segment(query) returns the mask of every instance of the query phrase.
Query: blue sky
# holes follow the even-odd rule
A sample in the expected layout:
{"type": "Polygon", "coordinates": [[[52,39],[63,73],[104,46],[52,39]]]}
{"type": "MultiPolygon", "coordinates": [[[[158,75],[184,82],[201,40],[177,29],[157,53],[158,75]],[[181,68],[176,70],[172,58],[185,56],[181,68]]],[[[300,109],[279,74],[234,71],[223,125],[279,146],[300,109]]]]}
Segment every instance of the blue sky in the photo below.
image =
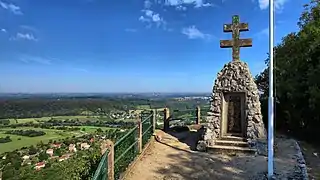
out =
{"type": "MultiPolygon", "coordinates": [[[[253,48],[241,48],[240,58],[249,64],[252,74],[255,75],[263,69],[268,50],[268,0],[118,0],[0,0],[0,92],[170,92],[210,92],[217,73],[222,69],[223,65],[231,60],[231,49],[220,49],[218,40],[231,38],[231,34],[222,32],[224,23],[231,23],[232,15],[239,14],[241,22],[248,22],[250,31],[241,33],[241,38],[253,38],[253,48]]],[[[283,36],[293,31],[297,31],[297,21],[303,9],[302,5],[308,2],[307,0],[275,0],[276,12],[276,27],[275,32],[276,42],[280,41],[283,36]]]]}

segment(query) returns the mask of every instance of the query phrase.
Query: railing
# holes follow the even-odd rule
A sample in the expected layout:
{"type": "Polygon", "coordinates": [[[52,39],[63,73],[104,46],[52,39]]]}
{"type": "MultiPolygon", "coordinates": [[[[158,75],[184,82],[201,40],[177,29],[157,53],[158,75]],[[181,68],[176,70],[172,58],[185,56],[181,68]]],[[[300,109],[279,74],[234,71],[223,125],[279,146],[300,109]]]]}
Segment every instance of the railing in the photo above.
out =
{"type": "Polygon", "coordinates": [[[197,115],[198,109],[185,109],[181,110],[175,109],[171,111],[170,118],[170,123],[169,121],[170,126],[182,126],[186,125],[197,124],[197,115]]]}
{"type": "Polygon", "coordinates": [[[200,110],[200,123],[203,123],[207,122],[207,115],[210,110],[210,106],[202,106],[200,110]]]}
{"type": "Polygon", "coordinates": [[[98,166],[97,170],[96,170],[94,175],[93,178],[95,180],[106,180],[108,177],[108,155],[110,151],[108,149],[102,157],[98,166]]]}
{"type": "Polygon", "coordinates": [[[122,179],[122,175],[141,152],[145,149],[147,145],[154,133],[156,128],[160,128],[163,127],[164,131],[168,130],[170,127],[170,121],[177,120],[184,121],[188,124],[199,124],[205,122],[207,114],[209,107],[199,107],[192,109],[174,110],[171,115],[168,107],[160,110],[145,111],[140,114],[137,120],[137,125],[126,133],[125,135],[121,134],[118,130],[114,131],[108,138],[112,139],[107,141],[107,145],[108,149],[103,155],[96,171],[93,176],[92,180],[107,180],[122,179]]]}
{"type": "Polygon", "coordinates": [[[156,129],[162,129],[164,125],[164,120],[163,122],[164,118],[164,112],[165,114],[164,110],[165,108],[161,109],[156,109],[155,112],[156,118],[155,116],[155,120],[156,126],[155,124],[156,129]]]}
{"type": "Polygon", "coordinates": [[[169,129],[170,128],[174,126],[180,126],[191,125],[196,124],[205,123],[206,121],[207,114],[211,107],[207,106],[200,108],[198,105],[196,108],[192,109],[174,109],[170,111],[170,109],[169,108],[165,108],[164,111],[164,116],[163,120],[164,124],[163,127],[164,131],[168,131],[169,129]]]}
{"type": "Polygon", "coordinates": [[[142,148],[144,148],[147,143],[148,143],[152,136],[155,131],[156,121],[156,113],[152,112],[154,113],[150,113],[142,114],[141,120],[142,128],[142,148]]]}
{"type": "MultiPolygon", "coordinates": [[[[103,156],[95,173],[94,172],[93,180],[98,180],[107,179],[111,180],[118,179],[122,179],[121,174],[125,172],[130,165],[146,146],[150,140],[155,130],[155,119],[156,115],[155,111],[144,112],[140,114],[137,120],[137,125],[113,144],[112,140],[108,140],[107,144],[108,150],[103,156]]],[[[114,140],[117,138],[111,138],[114,140]]]]}

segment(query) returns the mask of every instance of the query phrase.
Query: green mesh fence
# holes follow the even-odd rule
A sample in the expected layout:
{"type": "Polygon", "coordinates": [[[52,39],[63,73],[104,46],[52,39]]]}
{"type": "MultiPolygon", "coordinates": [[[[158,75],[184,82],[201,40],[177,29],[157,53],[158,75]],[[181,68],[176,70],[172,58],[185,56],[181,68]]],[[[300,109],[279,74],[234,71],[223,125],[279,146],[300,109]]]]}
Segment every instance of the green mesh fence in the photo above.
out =
{"type": "Polygon", "coordinates": [[[135,158],[139,152],[138,147],[137,134],[138,136],[138,130],[137,126],[132,129],[125,135],[115,143],[114,150],[114,159],[115,159],[114,163],[114,167],[115,179],[119,179],[121,173],[124,172],[129,165],[135,158]]]}
{"type": "Polygon", "coordinates": [[[156,122],[155,121],[156,125],[156,129],[162,129],[163,127],[164,112],[164,110],[162,109],[157,109],[155,115],[156,116],[155,120],[156,122]]]}
{"type": "Polygon", "coordinates": [[[145,146],[149,141],[153,134],[153,115],[152,111],[148,113],[142,115],[141,119],[142,127],[142,147],[144,148],[145,146]]]}
{"type": "Polygon", "coordinates": [[[178,109],[172,110],[170,112],[171,117],[170,122],[170,127],[173,126],[179,126],[195,124],[196,120],[196,113],[197,111],[195,107],[194,109],[190,109],[176,110],[178,109]]]}
{"type": "Polygon", "coordinates": [[[207,122],[207,113],[209,112],[210,108],[210,106],[205,106],[207,107],[201,107],[200,112],[200,123],[204,123],[207,122]]]}
{"type": "MultiPolygon", "coordinates": [[[[105,131],[106,138],[116,142],[114,146],[114,167],[115,179],[119,179],[121,173],[125,172],[128,166],[134,161],[135,157],[139,154],[138,143],[138,128],[137,126],[132,129],[124,131],[119,129],[109,129],[105,131]]],[[[155,120],[156,128],[162,128],[163,126],[164,110],[155,110],[155,114],[151,111],[144,111],[141,113],[142,133],[142,143],[143,149],[149,141],[153,134],[153,116],[155,116],[155,120]]],[[[171,121],[177,120],[184,123],[184,125],[188,125],[196,123],[196,113],[197,111],[195,107],[194,109],[170,110],[171,121]]],[[[106,179],[108,175],[107,169],[108,163],[107,153],[105,153],[102,158],[95,173],[93,177],[94,180],[106,179]]],[[[201,121],[205,121],[209,107],[202,107],[200,111],[201,121]]]]}
{"type": "Polygon", "coordinates": [[[109,139],[114,142],[116,142],[118,140],[128,132],[129,130],[112,129],[107,129],[105,132],[106,137],[105,138],[105,139],[109,139]]]}
{"type": "MultiPolygon", "coordinates": [[[[114,146],[114,169],[115,179],[119,179],[121,173],[125,172],[128,166],[132,163],[139,152],[138,145],[138,128],[137,126],[130,130],[109,129],[104,132],[106,139],[110,139],[114,142],[116,142],[114,146]]],[[[148,143],[150,139],[153,134],[153,115],[154,117],[153,111],[144,111],[141,113],[142,137],[142,143],[143,147],[148,143]]],[[[99,164],[97,169],[94,174],[93,179],[94,180],[106,179],[108,175],[107,168],[108,170],[108,157],[106,152],[102,158],[99,164]]]]}
{"type": "Polygon", "coordinates": [[[106,180],[108,176],[108,156],[109,150],[107,150],[102,157],[98,166],[97,170],[96,170],[92,179],[93,180],[106,180]]]}

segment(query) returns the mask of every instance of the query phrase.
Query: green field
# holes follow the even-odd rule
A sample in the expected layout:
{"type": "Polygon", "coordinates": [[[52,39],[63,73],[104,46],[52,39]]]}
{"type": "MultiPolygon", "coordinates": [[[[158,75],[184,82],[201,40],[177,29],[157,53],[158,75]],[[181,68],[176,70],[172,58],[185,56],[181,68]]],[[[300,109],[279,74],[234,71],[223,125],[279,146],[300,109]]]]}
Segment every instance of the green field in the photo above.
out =
{"type": "Polygon", "coordinates": [[[34,128],[26,127],[16,128],[14,129],[10,128],[0,129],[0,137],[4,137],[9,136],[12,140],[12,142],[5,143],[1,143],[0,146],[0,153],[12,151],[16,149],[19,149],[23,147],[28,147],[32,145],[35,145],[41,141],[44,143],[48,143],[49,140],[54,140],[63,139],[67,137],[78,136],[79,136],[86,133],[91,133],[95,131],[96,131],[96,129],[100,128],[104,131],[110,128],[104,127],[83,126],[77,126],[82,129],[83,128],[85,128],[85,132],[79,131],[65,131],[61,130],[49,129],[34,128]],[[46,135],[42,136],[34,137],[18,136],[20,135],[3,134],[8,130],[26,130],[29,129],[38,130],[46,132],[46,135]],[[22,140],[18,140],[19,137],[22,140]]]}

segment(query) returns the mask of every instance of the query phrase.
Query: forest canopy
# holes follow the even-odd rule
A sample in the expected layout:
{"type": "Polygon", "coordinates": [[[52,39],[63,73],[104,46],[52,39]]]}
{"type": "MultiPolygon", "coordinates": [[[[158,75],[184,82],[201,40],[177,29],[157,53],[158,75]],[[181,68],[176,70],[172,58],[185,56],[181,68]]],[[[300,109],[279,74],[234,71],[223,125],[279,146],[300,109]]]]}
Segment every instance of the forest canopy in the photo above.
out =
{"type": "MultiPolygon", "coordinates": [[[[305,9],[302,14],[297,24],[299,27],[299,32],[293,32],[284,37],[281,43],[274,47],[274,55],[275,97],[276,103],[275,109],[276,113],[275,118],[276,129],[291,133],[296,136],[311,140],[318,132],[320,125],[320,47],[320,0],[312,0],[309,4],[305,5],[305,9]]],[[[256,77],[256,82],[260,91],[264,92],[261,98],[263,112],[265,123],[268,116],[267,111],[269,84],[269,67],[268,67],[256,77]]],[[[267,59],[265,64],[269,65],[269,60],[267,59]]]]}

